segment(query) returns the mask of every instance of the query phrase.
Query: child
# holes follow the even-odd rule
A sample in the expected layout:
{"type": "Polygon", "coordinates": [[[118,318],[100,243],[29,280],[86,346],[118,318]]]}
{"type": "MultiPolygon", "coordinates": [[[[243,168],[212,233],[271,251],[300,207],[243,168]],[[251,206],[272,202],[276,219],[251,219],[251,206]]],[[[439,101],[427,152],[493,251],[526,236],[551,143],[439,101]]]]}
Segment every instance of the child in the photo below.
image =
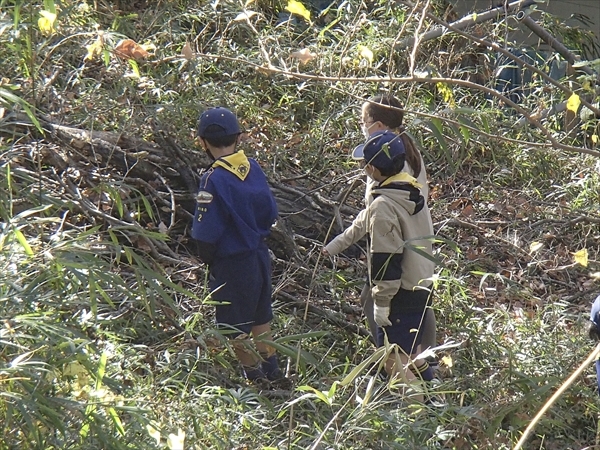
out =
{"type": "MultiPolygon", "coordinates": [[[[598,296],[594,302],[591,309],[590,318],[591,323],[588,332],[591,339],[595,341],[600,341],[600,296],[598,296]]],[[[597,375],[598,392],[600,396],[600,360],[595,362],[595,366],[597,375]]]]}
{"type": "MultiPolygon", "coordinates": [[[[385,332],[390,343],[398,344],[403,352],[400,356],[403,366],[409,362],[408,356],[415,356],[422,339],[422,322],[426,309],[429,305],[434,263],[421,254],[432,255],[431,242],[423,237],[434,235],[430,215],[415,178],[402,171],[405,163],[405,148],[400,137],[388,131],[372,133],[365,144],[356,148],[352,157],[361,160],[366,173],[375,183],[372,192],[373,200],[357,217],[351,226],[327,245],[322,251],[328,255],[334,255],[344,250],[349,242],[353,242],[367,231],[370,237],[369,260],[370,291],[374,301],[373,315],[377,328],[377,346],[383,346],[385,332]]],[[[425,381],[433,380],[433,372],[425,360],[411,360],[411,371],[405,373],[409,380],[417,378],[412,371],[425,381]]],[[[404,373],[403,367],[396,366],[394,357],[390,357],[386,363],[386,371],[393,376],[404,373]]]]}
{"type": "Polygon", "coordinates": [[[283,378],[274,349],[263,342],[254,340],[258,355],[252,348],[250,337],[271,340],[270,323],[273,317],[271,305],[271,266],[269,253],[265,241],[277,217],[276,203],[267,183],[266,177],[257,162],[236,149],[242,132],[234,114],[226,108],[217,107],[206,110],[200,117],[197,130],[197,140],[214,162],[201,178],[194,221],[192,228],[192,237],[198,241],[198,255],[203,262],[209,265],[211,298],[221,303],[216,306],[216,320],[219,328],[227,330],[228,336],[233,339],[233,347],[248,380],[263,385],[268,381],[275,381],[283,378]]]}
{"type": "MultiPolygon", "coordinates": [[[[404,171],[417,179],[421,186],[421,191],[428,210],[428,198],[429,190],[424,161],[415,144],[405,131],[403,123],[404,117],[403,107],[399,100],[391,95],[378,95],[364,102],[361,109],[361,128],[366,138],[375,133],[388,130],[395,132],[400,136],[406,153],[404,171]]],[[[436,347],[436,318],[432,308],[427,308],[422,326],[423,334],[422,347],[427,348],[436,347]]],[[[370,287],[368,283],[361,293],[361,301],[374,341],[376,334],[376,325],[372,317],[373,305],[373,300],[370,295],[370,287]]],[[[365,193],[365,202],[367,206],[371,201],[371,191],[374,185],[374,180],[367,178],[367,185],[365,193]]]]}

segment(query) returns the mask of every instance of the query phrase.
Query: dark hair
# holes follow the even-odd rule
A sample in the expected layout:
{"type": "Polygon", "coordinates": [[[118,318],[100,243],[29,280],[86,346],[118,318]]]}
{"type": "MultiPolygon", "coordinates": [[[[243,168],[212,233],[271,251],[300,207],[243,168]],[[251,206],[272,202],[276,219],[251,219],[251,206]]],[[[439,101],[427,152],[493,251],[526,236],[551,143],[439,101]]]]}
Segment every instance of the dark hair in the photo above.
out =
{"type": "Polygon", "coordinates": [[[397,174],[401,172],[404,166],[406,158],[404,154],[396,155],[392,160],[392,165],[384,168],[378,167],[374,165],[380,172],[383,177],[389,177],[397,174]]]}
{"type": "Polygon", "coordinates": [[[403,124],[404,115],[403,106],[400,101],[391,95],[378,95],[368,100],[365,109],[365,113],[374,121],[378,121],[389,127],[392,131],[396,130],[403,142],[406,153],[406,160],[413,171],[416,178],[421,172],[422,168],[420,155],[413,141],[406,133],[403,124]]]}
{"type": "MultiPolygon", "coordinates": [[[[209,143],[212,147],[219,148],[224,148],[229,147],[235,143],[239,134],[232,134],[234,135],[229,135],[214,137],[203,137],[203,139],[209,143]]],[[[219,125],[214,124],[208,126],[205,130],[207,134],[222,132],[224,129],[219,125]]]]}

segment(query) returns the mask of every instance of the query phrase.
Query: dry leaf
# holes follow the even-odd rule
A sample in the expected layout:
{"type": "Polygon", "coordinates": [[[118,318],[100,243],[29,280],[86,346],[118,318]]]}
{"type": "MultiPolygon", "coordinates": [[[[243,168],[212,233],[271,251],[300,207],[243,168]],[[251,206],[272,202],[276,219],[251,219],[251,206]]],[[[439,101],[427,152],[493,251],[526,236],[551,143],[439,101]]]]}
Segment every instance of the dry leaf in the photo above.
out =
{"type": "Polygon", "coordinates": [[[182,49],[182,55],[183,55],[185,59],[190,60],[194,58],[194,53],[192,49],[190,44],[186,42],[186,43],[182,49]]]}
{"type": "Polygon", "coordinates": [[[182,430],[178,428],[178,434],[169,433],[167,441],[167,445],[170,450],[184,450],[184,442],[186,433],[182,430]]]}
{"type": "Polygon", "coordinates": [[[131,39],[126,39],[119,42],[114,49],[116,55],[122,58],[138,60],[146,58],[150,55],[144,48],[131,39]]]}
{"type": "Polygon", "coordinates": [[[258,13],[254,11],[244,11],[236,16],[234,19],[234,21],[244,21],[249,19],[258,13]]]}
{"type": "Polygon", "coordinates": [[[168,227],[161,221],[158,226],[159,232],[163,234],[168,234],[168,227]]]}
{"type": "Polygon", "coordinates": [[[471,217],[474,213],[474,209],[472,205],[468,205],[461,211],[461,215],[465,217],[471,217]]]}
{"type": "Polygon", "coordinates": [[[304,49],[297,51],[291,53],[290,55],[291,57],[299,60],[301,64],[304,64],[312,60],[312,59],[316,58],[316,55],[311,53],[309,49],[305,48],[304,49]]]}
{"type": "Polygon", "coordinates": [[[160,446],[161,437],[161,433],[155,428],[150,424],[149,423],[146,427],[147,431],[150,436],[151,437],[155,439],[157,447],[159,444],[160,446]]]}
{"type": "Polygon", "coordinates": [[[532,254],[536,252],[542,248],[544,244],[540,242],[532,242],[530,245],[530,249],[529,254],[532,254]]]}

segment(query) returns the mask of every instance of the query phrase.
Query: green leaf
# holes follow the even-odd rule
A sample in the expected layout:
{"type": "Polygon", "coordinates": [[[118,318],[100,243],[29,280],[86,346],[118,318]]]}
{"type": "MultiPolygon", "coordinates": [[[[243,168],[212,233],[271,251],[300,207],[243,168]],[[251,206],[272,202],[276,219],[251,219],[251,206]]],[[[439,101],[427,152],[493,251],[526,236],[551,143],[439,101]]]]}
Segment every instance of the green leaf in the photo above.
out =
{"type": "Polygon", "coordinates": [[[429,128],[432,133],[436,138],[438,142],[445,152],[448,153],[448,145],[446,140],[442,132],[443,129],[441,120],[436,118],[435,118],[430,121],[426,122],[426,126],[429,128]]]}
{"type": "Polygon", "coordinates": [[[274,342],[282,344],[292,341],[300,341],[306,339],[319,338],[330,334],[330,331],[312,331],[314,332],[302,333],[304,334],[287,335],[277,338],[274,342]]]}
{"type": "Polygon", "coordinates": [[[108,407],[108,412],[117,430],[121,436],[125,436],[125,430],[119,417],[114,407],[108,407]]]}
{"type": "Polygon", "coordinates": [[[13,232],[17,240],[23,248],[27,256],[32,256],[35,254],[34,253],[26,238],[22,232],[18,229],[14,229],[13,232]]]}
{"type": "Polygon", "coordinates": [[[307,385],[303,385],[296,388],[297,390],[302,391],[308,391],[310,392],[316,397],[324,403],[325,403],[330,406],[331,406],[332,402],[332,399],[328,397],[325,393],[317,389],[307,385]]]}
{"type": "Polygon", "coordinates": [[[139,79],[141,77],[138,64],[137,63],[134,59],[129,59],[129,64],[135,77],[139,79]]]}
{"type": "Polygon", "coordinates": [[[359,374],[363,372],[367,367],[376,362],[380,362],[387,356],[388,350],[384,347],[379,347],[370,357],[364,360],[351,371],[339,384],[342,386],[346,386],[353,382],[359,374]]]}

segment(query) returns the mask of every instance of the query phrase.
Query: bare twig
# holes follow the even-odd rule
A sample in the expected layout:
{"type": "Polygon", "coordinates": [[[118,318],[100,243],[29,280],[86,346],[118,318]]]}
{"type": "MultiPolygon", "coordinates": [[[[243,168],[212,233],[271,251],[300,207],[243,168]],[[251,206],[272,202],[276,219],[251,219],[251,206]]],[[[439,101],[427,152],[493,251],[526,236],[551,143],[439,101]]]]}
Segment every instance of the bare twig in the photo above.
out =
{"type": "Polygon", "coordinates": [[[541,418],[545,413],[553,404],[571,385],[591,363],[599,357],[600,353],[600,342],[589,354],[587,358],[583,362],[549,399],[543,406],[526,428],[522,436],[512,450],[519,450],[523,445],[541,418]]]}

